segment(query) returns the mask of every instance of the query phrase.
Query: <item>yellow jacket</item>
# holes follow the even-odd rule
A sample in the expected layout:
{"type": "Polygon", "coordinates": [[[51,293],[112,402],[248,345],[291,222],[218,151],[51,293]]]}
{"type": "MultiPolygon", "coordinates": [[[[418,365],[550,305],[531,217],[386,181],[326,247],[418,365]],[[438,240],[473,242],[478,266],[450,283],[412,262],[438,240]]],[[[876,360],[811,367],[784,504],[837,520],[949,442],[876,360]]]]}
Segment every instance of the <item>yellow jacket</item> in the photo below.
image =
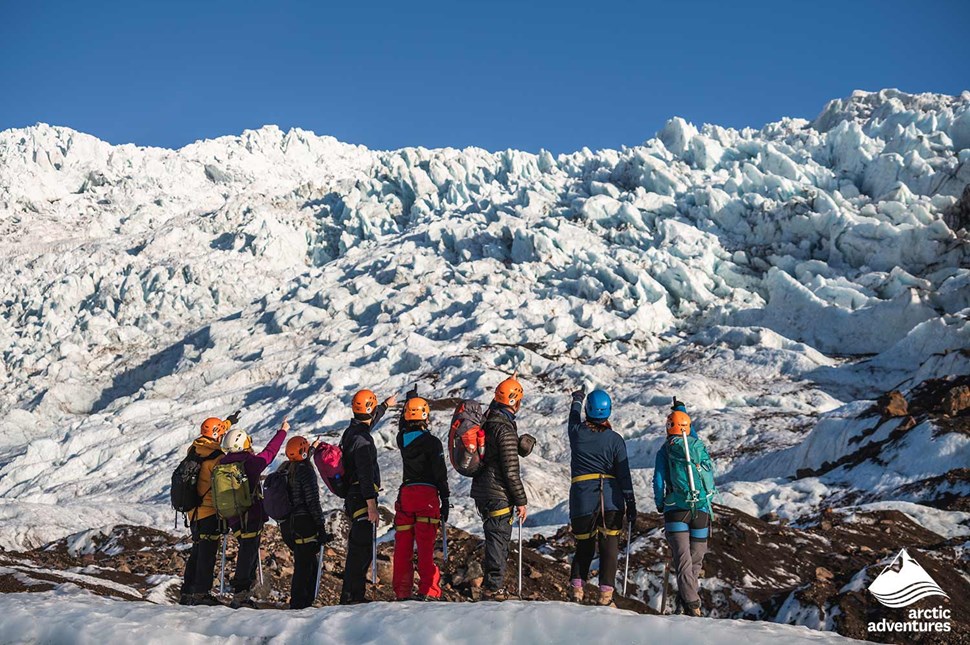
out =
{"type": "MultiPolygon", "coordinates": [[[[197,491],[202,499],[201,505],[189,512],[189,519],[194,522],[215,515],[216,512],[212,498],[211,483],[213,468],[221,461],[221,456],[206,460],[201,462],[201,468],[197,485],[197,491]]],[[[193,443],[189,450],[195,449],[196,454],[203,458],[209,457],[214,452],[220,449],[220,443],[208,437],[200,436],[193,443]]]]}

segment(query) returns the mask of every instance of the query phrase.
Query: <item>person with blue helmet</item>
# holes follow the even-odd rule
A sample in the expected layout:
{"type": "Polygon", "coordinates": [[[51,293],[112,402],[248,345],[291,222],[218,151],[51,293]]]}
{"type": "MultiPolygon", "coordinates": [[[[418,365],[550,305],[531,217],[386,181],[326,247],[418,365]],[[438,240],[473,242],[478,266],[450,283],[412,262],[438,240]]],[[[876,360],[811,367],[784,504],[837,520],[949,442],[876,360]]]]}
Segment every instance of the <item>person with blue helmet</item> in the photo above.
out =
{"type": "Polygon", "coordinates": [[[584,588],[598,544],[600,557],[598,605],[613,606],[612,599],[618,562],[618,538],[624,525],[624,512],[628,522],[636,518],[636,507],[625,441],[611,426],[609,420],[612,410],[612,401],[605,391],[596,389],[587,396],[584,387],[572,394],[572,402],[568,422],[568,431],[571,453],[571,482],[569,502],[571,528],[577,544],[571,568],[571,600],[582,603],[584,596],[584,588]],[[581,417],[585,406],[586,419],[581,417]]]}
{"type": "Polygon", "coordinates": [[[703,443],[698,436],[686,411],[686,406],[675,398],[666,426],[668,437],[656,455],[654,477],[654,494],[657,511],[664,514],[665,537],[670,546],[672,559],[678,583],[678,610],[690,616],[701,616],[698,577],[701,571],[709,537],[712,512],[712,499],[716,493],[713,463],[703,443]]]}

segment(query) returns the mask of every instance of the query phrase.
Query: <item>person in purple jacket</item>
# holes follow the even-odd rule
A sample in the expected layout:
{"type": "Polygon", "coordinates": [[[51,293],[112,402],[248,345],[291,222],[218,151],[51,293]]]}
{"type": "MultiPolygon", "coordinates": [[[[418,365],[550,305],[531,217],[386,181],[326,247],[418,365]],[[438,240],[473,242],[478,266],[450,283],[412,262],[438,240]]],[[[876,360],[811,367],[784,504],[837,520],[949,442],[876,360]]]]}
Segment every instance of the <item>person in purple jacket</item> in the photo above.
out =
{"type": "Polygon", "coordinates": [[[258,453],[253,452],[251,439],[245,431],[233,428],[224,438],[222,447],[227,454],[220,459],[220,464],[242,463],[250,488],[252,505],[241,518],[234,518],[227,520],[239,543],[235,573],[231,583],[233,590],[232,608],[247,607],[256,608],[255,604],[251,598],[251,591],[255,581],[262,526],[268,519],[263,507],[260,477],[263,472],[273,461],[283,445],[289,426],[285,417],[280,428],[262,451],[258,453]]]}

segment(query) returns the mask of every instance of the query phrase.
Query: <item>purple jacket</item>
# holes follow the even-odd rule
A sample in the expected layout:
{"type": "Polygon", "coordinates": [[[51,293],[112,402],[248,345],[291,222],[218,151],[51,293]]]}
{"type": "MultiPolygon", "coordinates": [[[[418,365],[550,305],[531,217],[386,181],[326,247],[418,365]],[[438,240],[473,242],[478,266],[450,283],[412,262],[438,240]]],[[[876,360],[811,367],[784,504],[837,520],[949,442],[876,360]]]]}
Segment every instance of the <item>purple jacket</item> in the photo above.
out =
{"type": "MultiPolygon", "coordinates": [[[[236,452],[227,454],[220,460],[221,464],[241,462],[250,485],[253,502],[246,516],[246,532],[259,530],[268,518],[264,510],[262,502],[262,489],[260,481],[260,477],[264,470],[272,463],[283,444],[287,433],[280,428],[262,452],[256,454],[246,451],[236,452]]],[[[233,530],[239,529],[240,523],[239,518],[233,518],[227,521],[233,530]]]]}

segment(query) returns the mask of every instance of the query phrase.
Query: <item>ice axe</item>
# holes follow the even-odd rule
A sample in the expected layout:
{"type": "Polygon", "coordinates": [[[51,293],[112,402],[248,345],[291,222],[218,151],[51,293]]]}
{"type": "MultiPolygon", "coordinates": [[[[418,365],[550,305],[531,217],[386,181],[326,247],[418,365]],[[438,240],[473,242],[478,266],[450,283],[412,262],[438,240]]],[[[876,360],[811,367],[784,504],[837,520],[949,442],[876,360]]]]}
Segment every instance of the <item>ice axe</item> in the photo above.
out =
{"type": "Polygon", "coordinates": [[[443,567],[447,565],[448,555],[448,547],[447,526],[447,522],[442,522],[442,548],[443,554],[442,563],[443,567]]]}
{"type": "Polygon", "coordinates": [[[377,585],[377,561],[376,563],[377,555],[377,526],[375,522],[372,526],[373,527],[372,536],[372,584],[377,585]]]}
{"type": "Polygon", "coordinates": [[[225,572],[226,558],[227,534],[223,534],[222,540],[221,553],[220,585],[220,594],[225,594],[225,572]]]}
{"type": "Polygon", "coordinates": [[[320,550],[318,554],[318,570],[316,575],[316,579],[314,595],[314,599],[315,601],[318,595],[321,583],[322,575],[324,552],[323,546],[322,544],[320,550]]]}
{"type": "Polygon", "coordinates": [[[630,556],[632,539],[632,532],[634,524],[632,518],[628,524],[628,538],[626,547],[624,576],[623,587],[623,595],[626,596],[627,592],[627,584],[629,573],[630,556]]]}

